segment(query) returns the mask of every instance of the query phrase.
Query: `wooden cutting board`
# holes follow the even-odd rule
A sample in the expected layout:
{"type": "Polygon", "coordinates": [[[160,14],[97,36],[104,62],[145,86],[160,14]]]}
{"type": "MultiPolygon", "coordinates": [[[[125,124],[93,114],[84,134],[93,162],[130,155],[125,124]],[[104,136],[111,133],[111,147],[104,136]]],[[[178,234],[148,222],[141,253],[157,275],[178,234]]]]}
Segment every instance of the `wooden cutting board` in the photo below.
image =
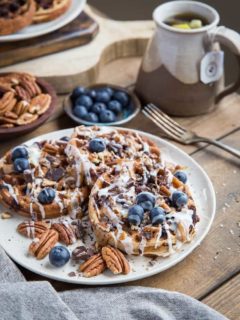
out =
{"type": "Polygon", "coordinates": [[[34,39],[29,39],[24,41],[20,41],[2,44],[2,42],[0,46],[0,67],[11,65],[24,61],[62,51],[88,43],[94,38],[98,31],[98,23],[91,17],[86,13],[82,12],[77,18],[67,25],[54,32],[38,37],[34,39]]]}
{"type": "MultiPolygon", "coordinates": [[[[26,62],[19,63],[6,67],[0,68],[0,72],[19,71],[32,73],[49,81],[56,89],[58,93],[69,93],[76,85],[88,85],[96,81],[101,68],[109,62],[119,58],[128,57],[142,56],[145,50],[147,42],[154,30],[154,23],[151,21],[116,21],[100,16],[87,5],[85,11],[99,26],[99,32],[91,42],[82,46],[30,60],[26,62]]],[[[108,82],[107,78],[104,82],[108,82]]]]}

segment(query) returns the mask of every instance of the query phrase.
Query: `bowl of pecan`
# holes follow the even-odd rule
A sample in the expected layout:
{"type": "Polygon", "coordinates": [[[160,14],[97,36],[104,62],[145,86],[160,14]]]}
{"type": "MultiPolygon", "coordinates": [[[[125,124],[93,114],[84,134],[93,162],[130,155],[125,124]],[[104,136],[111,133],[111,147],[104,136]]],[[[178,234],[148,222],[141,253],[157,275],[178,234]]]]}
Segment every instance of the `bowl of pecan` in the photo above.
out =
{"type": "Polygon", "coordinates": [[[11,138],[20,134],[24,134],[34,130],[46,121],[53,113],[55,109],[57,97],[55,91],[50,84],[39,78],[37,78],[32,75],[25,73],[11,73],[7,74],[0,74],[0,140],[7,138],[11,138]]]}

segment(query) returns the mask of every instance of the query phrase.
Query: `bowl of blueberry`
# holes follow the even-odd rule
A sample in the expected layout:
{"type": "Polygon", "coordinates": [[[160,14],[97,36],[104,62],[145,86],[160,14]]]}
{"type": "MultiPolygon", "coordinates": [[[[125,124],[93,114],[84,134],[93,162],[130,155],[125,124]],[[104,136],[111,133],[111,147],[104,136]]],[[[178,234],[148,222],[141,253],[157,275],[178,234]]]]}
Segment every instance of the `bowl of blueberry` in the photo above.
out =
{"type": "Polygon", "coordinates": [[[86,88],[81,86],[76,87],[71,94],[66,99],[64,102],[64,109],[67,115],[77,123],[87,125],[91,125],[95,124],[100,125],[119,125],[127,122],[134,118],[137,115],[141,108],[141,104],[137,96],[129,90],[118,86],[106,84],[97,84],[86,88]]]}

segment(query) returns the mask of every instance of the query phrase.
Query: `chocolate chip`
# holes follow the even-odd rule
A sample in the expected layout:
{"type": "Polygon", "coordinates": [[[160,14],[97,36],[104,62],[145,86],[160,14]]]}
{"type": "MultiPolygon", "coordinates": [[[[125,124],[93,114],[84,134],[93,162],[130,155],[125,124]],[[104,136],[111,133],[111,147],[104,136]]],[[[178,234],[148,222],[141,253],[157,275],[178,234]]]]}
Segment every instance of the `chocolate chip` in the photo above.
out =
{"type": "Polygon", "coordinates": [[[64,173],[64,172],[63,168],[59,167],[61,168],[55,168],[49,169],[47,173],[46,174],[46,178],[52,181],[58,181],[63,177],[64,173]]]}
{"type": "Polygon", "coordinates": [[[3,7],[4,8],[0,8],[0,17],[5,17],[3,18],[7,17],[9,12],[7,8],[3,7]]]}
{"type": "Polygon", "coordinates": [[[93,250],[89,249],[84,246],[81,246],[77,247],[73,250],[72,255],[72,259],[76,261],[77,260],[81,260],[85,261],[89,259],[94,253],[93,250]]]}
{"type": "Polygon", "coordinates": [[[19,9],[20,6],[16,3],[11,3],[9,6],[9,10],[14,13],[15,12],[19,9]]]}
{"type": "Polygon", "coordinates": [[[32,183],[33,179],[32,174],[30,170],[25,170],[24,173],[25,182],[28,183],[32,183]]]}
{"type": "Polygon", "coordinates": [[[193,223],[194,225],[200,221],[200,220],[199,216],[195,213],[192,215],[193,223]]]}

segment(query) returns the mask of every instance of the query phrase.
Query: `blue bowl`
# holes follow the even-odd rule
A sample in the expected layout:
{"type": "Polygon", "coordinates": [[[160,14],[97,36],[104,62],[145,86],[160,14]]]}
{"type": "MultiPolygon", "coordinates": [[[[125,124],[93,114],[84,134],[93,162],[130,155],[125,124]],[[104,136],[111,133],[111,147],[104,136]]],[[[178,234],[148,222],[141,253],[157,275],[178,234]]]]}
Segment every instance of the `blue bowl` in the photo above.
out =
{"type": "Polygon", "coordinates": [[[72,102],[70,96],[70,94],[64,101],[64,110],[67,115],[74,121],[78,124],[88,125],[93,126],[91,125],[106,126],[114,126],[123,124],[128,122],[134,118],[139,113],[141,109],[141,105],[140,101],[136,95],[136,94],[125,88],[119,86],[103,83],[105,84],[96,84],[88,87],[88,89],[99,89],[107,87],[111,88],[114,90],[122,91],[128,94],[130,98],[130,102],[127,108],[124,108],[123,112],[118,116],[116,121],[108,123],[98,122],[92,122],[86,121],[77,117],[73,114],[72,106],[72,102]]]}

